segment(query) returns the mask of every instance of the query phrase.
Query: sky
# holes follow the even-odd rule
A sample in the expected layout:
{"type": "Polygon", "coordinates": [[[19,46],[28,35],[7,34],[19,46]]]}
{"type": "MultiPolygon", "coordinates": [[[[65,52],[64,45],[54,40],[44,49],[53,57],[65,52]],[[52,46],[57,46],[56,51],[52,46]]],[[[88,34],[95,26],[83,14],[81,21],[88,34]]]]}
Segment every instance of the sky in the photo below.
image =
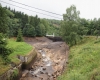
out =
{"type": "Polygon", "coordinates": [[[83,18],[89,19],[100,18],[100,0],[0,0],[1,5],[4,6],[10,6],[11,8],[17,10],[15,11],[20,11],[26,13],[24,14],[33,15],[31,16],[39,15],[37,16],[41,18],[56,19],[63,19],[63,16],[59,16],[64,14],[66,13],[66,9],[70,7],[71,5],[75,5],[78,11],[80,11],[80,17],[83,18]],[[23,5],[12,2],[13,1],[14,1],[25,4],[31,6],[36,8],[27,7],[23,5]],[[61,15],[57,15],[46,12],[40,10],[34,9],[37,8],[51,12],[56,13],[61,15]],[[22,9],[8,4],[2,2],[2,1],[15,5],[21,7],[26,9],[22,9]],[[24,10],[27,9],[29,10],[24,10]],[[40,13],[35,13],[38,12],[40,13]],[[46,16],[49,15],[51,16],[46,16]],[[29,11],[30,10],[32,11],[29,11]],[[36,12],[33,12],[34,11],[36,12]],[[40,14],[41,13],[43,14],[40,14]],[[52,16],[54,17],[51,17],[52,16]]]}

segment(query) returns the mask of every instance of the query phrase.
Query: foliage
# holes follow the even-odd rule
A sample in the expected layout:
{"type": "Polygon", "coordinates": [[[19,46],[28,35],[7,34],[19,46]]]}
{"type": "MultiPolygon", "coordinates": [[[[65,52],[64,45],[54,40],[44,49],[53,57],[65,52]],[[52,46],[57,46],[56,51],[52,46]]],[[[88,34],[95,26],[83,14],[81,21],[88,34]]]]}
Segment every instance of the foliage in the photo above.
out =
{"type": "Polygon", "coordinates": [[[68,45],[69,43],[69,46],[72,46],[76,44],[81,38],[81,36],[79,32],[79,11],[77,11],[75,6],[73,4],[71,7],[66,10],[66,14],[63,15],[63,17],[64,21],[62,21],[61,28],[61,35],[64,40],[65,40],[68,45]]]}
{"type": "Polygon", "coordinates": [[[77,10],[75,5],[71,5],[73,6],[69,6],[71,7],[66,9],[66,14],[63,14],[63,17],[64,21],[76,21],[77,22],[78,21],[80,12],[78,11],[77,10]]]}
{"type": "Polygon", "coordinates": [[[13,62],[17,64],[20,62],[16,57],[18,55],[23,55],[24,56],[25,55],[33,49],[34,48],[30,45],[24,42],[18,42],[14,41],[17,39],[9,39],[8,42],[8,46],[7,44],[8,47],[13,49],[13,53],[9,55],[9,60],[10,58],[12,63],[13,62]]]}
{"type": "Polygon", "coordinates": [[[18,69],[14,69],[13,72],[14,73],[10,76],[9,80],[16,80],[15,77],[16,79],[19,73],[19,70],[18,69]]]}
{"type": "Polygon", "coordinates": [[[35,37],[36,35],[35,29],[34,26],[30,25],[31,24],[26,24],[26,28],[25,26],[23,30],[23,35],[26,36],[35,37]]]}
{"type": "MultiPolygon", "coordinates": [[[[7,47],[13,49],[13,52],[9,55],[8,56],[8,57],[11,61],[12,62],[16,64],[17,66],[20,62],[20,61],[17,57],[17,55],[23,55],[23,56],[30,52],[33,48],[32,46],[24,42],[16,42],[16,39],[8,39],[8,42],[7,47]]],[[[6,67],[3,61],[3,59],[1,55],[0,56],[0,71],[1,69],[0,74],[1,75],[11,68],[9,64],[6,64],[6,67]]]]}
{"type": "Polygon", "coordinates": [[[68,66],[64,73],[60,76],[59,75],[58,80],[67,80],[65,79],[70,80],[100,80],[100,62],[98,62],[100,59],[100,53],[99,55],[100,51],[99,49],[100,47],[100,39],[96,40],[95,37],[86,37],[85,39],[84,37],[84,42],[83,42],[80,44],[74,45],[76,46],[71,47],[69,57],[69,64],[66,65],[68,66]]]}
{"type": "Polygon", "coordinates": [[[28,16],[28,15],[23,13],[23,12],[17,11],[14,9],[15,10],[11,10],[9,6],[8,8],[6,7],[1,7],[0,5],[0,8],[2,12],[2,13],[0,11],[0,14],[3,14],[1,15],[0,20],[0,30],[3,30],[1,31],[0,32],[8,33],[7,34],[7,35],[9,38],[14,36],[18,36],[17,35],[19,28],[22,30],[22,35],[24,36],[31,37],[40,36],[44,36],[47,34],[45,33],[51,34],[56,33],[54,34],[58,36],[59,34],[59,28],[58,28],[60,24],[61,21],[59,20],[46,19],[42,19],[38,18],[37,14],[36,16],[28,16]],[[1,22],[5,21],[4,22],[4,23],[1,22]]]}
{"type": "Polygon", "coordinates": [[[8,48],[7,45],[7,38],[6,40],[5,34],[4,36],[1,32],[0,35],[0,55],[1,55],[3,59],[5,64],[9,63],[10,61],[8,57],[12,52],[12,49],[8,48]]]}
{"type": "Polygon", "coordinates": [[[18,31],[17,40],[15,41],[20,42],[24,41],[23,40],[22,36],[22,32],[20,28],[18,31]]]}
{"type": "Polygon", "coordinates": [[[0,4],[0,33],[6,33],[8,28],[7,23],[7,17],[6,10],[3,8],[2,7],[0,4]]]}
{"type": "Polygon", "coordinates": [[[1,55],[0,56],[0,76],[8,70],[10,69],[10,68],[9,64],[5,64],[7,65],[3,64],[5,63],[1,55]]]}

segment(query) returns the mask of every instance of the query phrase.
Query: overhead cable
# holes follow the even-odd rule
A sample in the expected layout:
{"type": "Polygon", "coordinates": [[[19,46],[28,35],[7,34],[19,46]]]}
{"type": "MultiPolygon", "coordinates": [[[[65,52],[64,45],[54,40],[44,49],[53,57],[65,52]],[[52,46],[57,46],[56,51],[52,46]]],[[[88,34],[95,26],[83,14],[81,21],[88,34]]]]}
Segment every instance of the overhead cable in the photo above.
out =
{"type": "Polygon", "coordinates": [[[2,2],[16,7],[24,9],[29,11],[38,13],[44,15],[48,16],[62,20],[60,19],[62,18],[60,18],[53,16],[46,14],[35,11],[28,9],[21,7],[14,5],[10,3],[5,2],[1,0],[0,1],[1,2],[2,2]]]}
{"type": "Polygon", "coordinates": [[[39,10],[46,12],[57,15],[61,16],[63,15],[52,12],[45,10],[38,8],[31,6],[21,3],[17,2],[13,0],[8,0],[13,2],[16,3],[29,7],[39,10]]]}

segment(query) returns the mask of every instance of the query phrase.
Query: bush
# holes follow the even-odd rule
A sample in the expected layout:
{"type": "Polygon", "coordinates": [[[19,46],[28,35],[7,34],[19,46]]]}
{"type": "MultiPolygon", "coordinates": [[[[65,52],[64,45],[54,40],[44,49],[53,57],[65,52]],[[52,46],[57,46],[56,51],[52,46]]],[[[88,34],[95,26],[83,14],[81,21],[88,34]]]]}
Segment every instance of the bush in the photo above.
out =
{"type": "Polygon", "coordinates": [[[11,52],[12,54],[12,49],[11,49],[5,46],[7,46],[7,40],[4,34],[0,33],[0,55],[1,55],[3,59],[5,64],[11,61],[8,59],[8,56],[11,52]]]}
{"type": "Polygon", "coordinates": [[[16,79],[19,73],[19,70],[17,69],[16,68],[13,72],[12,77],[11,75],[10,80],[18,80],[16,79]]]}
{"type": "Polygon", "coordinates": [[[15,41],[20,42],[24,41],[23,40],[22,36],[22,32],[20,28],[18,31],[17,40],[15,41]]]}

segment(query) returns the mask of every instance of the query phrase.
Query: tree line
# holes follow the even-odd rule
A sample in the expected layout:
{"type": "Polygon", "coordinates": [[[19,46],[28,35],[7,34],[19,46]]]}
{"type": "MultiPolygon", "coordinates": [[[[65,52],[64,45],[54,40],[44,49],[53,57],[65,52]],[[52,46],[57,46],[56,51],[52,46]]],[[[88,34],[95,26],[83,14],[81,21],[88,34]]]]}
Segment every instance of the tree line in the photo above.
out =
{"type": "Polygon", "coordinates": [[[60,23],[59,25],[59,20],[55,20],[41,19],[36,15],[37,16],[30,16],[26,14],[22,13],[24,12],[16,11],[15,9],[13,10],[9,8],[11,7],[4,7],[0,6],[4,12],[1,13],[0,11],[0,14],[3,14],[1,15],[2,21],[0,23],[0,32],[7,33],[8,36],[10,37],[17,36],[19,28],[20,30],[21,28],[22,34],[23,36],[32,37],[40,36],[44,36],[47,34],[45,33],[52,34],[56,31],[57,32],[59,28],[55,26],[58,25],[59,27],[60,23]],[[50,22],[51,20],[52,22],[52,23],[50,22]],[[55,24],[57,25],[52,25],[55,24]]]}
{"type": "Polygon", "coordinates": [[[72,46],[76,44],[81,41],[84,37],[85,36],[89,35],[96,36],[97,36],[97,39],[100,34],[100,18],[98,19],[95,18],[90,20],[89,19],[81,18],[79,17],[80,11],[77,10],[75,5],[73,5],[71,6],[70,7],[66,9],[66,14],[63,14],[63,20],[61,21],[61,25],[60,32],[61,36],[63,39],[64,40],[65,40],[68,45],[69,43],[69,46],[72,46]]]}

